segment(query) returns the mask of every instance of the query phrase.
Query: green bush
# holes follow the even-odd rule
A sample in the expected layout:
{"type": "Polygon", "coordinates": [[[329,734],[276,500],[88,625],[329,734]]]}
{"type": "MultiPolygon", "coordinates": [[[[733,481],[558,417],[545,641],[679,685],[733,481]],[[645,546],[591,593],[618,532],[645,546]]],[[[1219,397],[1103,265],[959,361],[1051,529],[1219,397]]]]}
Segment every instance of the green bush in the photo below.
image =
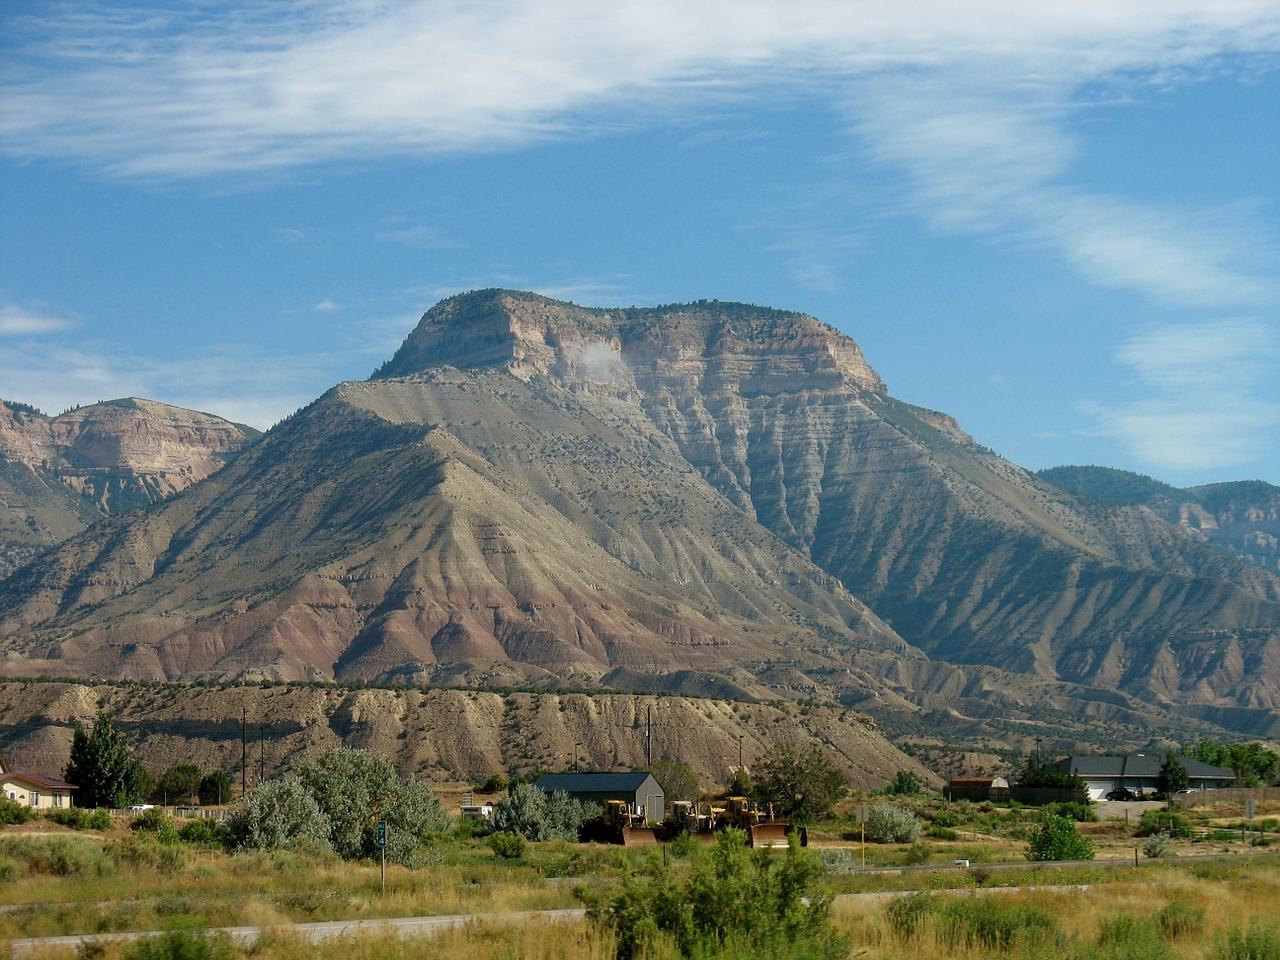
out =
{"type": "Polygon", "coordinates": [[[492,819],[492,827],[495,831],[513,833],[533,841],[559,839],[576,843],[583,823],[599,815],[599,807],[572,799],[563,790],[549,794],[530,784],[513,782],[507,793],[496,803],[492,819]]]}
{"type": "Polygon", "coordinates": [[[1047,813],[1042,815],[1039,823],[1033,827],[1030,837],[1027,858],[1032,861],[1059,861],[1090,860],[1094,859],[1094,849],[1091,840],[1078,834],[1075,823],[1071,819],[1055,814],[1047,813]]]}
{"type": "Polygon", "coordinates": [[[905,865],[920,865],[928,863],[933,849],[927,843],[916,842],[908,849],[903,861],[905,865]]]}
{"type": "Polygon", "coordinates": [[[18,803],[6,797],[0,797],[0,826],[25,823],[30,821],[36,814],[31,807],[18,803]]]}
{"type": "Polygon", "coordinates": [[[618,960],[637,960],[667,948],[682,957],[759,958],[770,960],[830,960],[848,957],[848,939],[834,929],[830,920],[830,896],[815,887],[822,868],[815,857],[793,842],[784,857],[746,847],[744,833],[731,828],[717,835],[714,845],[700,851],[688,872],[675,872],[667,860],[655,852],[638,860],[633,870],[623,873],[615,887],[575,889],[575,895],[586,904],[589,920],[609,930],[615,940],[618,960]]]}
{"type": "Polygon", "coordinates": [[[21,877],[22,873],[21,866],[18,861],[8,856],[0,855],[0,884],[16,882],[21,877]]]}
{"type": "Polygon", "coordinates": [[[230,936],[222,931],[197,931],[175,930],[156,937],[148,937],[134,941],[126,949],[124,955],[127,960],[230,960],[235,954],[230,936]]]}
{"type": "Polygon", "coordinates": [[[1143,846],[1143,853],[1147,858],[1154,859],[1166,858],[1174,854],[1170,836],[1166,833],[1156,833],[1147,838],[1143,846]]]}
{"type": "Polygon", "coordinates": [[[524,855],[526,843],[525,838],[519,834],[505,831],[501,831],[491,834],[488,838],[487,842],[489,846],[498,857],[511,860],[519,859],[524,855]]]}
{"type": "Polygon", "coordinates": [[[221,844],[225,838],[225,832],[222,827],[216,820],[201,818],[191,820],[184,824],[178,831],[182,840],[188,843],[199,845],[212,846],[221,844]]]}
{"type": "Polygon", "coordinates": [[[111,816],[108,810],[101,808],[97,808],[88,817],[86,821],[86,827],[90,829],[102,831],[110,830],[113,825],[111,816]]]}
{"type": "Polygon", "coordinates": [[[77,830],[85,829],[88,824],[89,814],[83,808],[73,807],[51,809],[45,812],[45,817],[51,821],[65,827],[77,830]]]}
{"type": "Polygon", "coordinates": [[[878,804],[869,811],[865,825],[865,834],[868,841],[879,843],[914,843],[921,833],[921,824],[911,811],[904,807],[885,804],[878,804]]]}
{"type": "Polygon", "coordinates": [[[1048,804],[1042,807],[1042,811],[1056,814],[1070,819],[1076,822],[1095,822],[1099,819],[1096,812],[1090,804],[1072,801],[1048,804]]]}
{"type": "Polygon", "coordinates": [[[180,838],[171,818],[161,809],[154,807],[144,811],[132,820],[130,826],[131,830],[152,834],[157,841],[161,843],[171,844],[178,843],[180,838]]]}
{"type": "Polygon", "coordinates": [[[29,873],[84,878],[109,876],[115,873],[118,861],[97,842],[90,838],[71,835],[49,835],[45,836],[19,836],[0,838],[0,852],[23,864],[29,873]]]}
{"type": "Polygon", "coordinates": [[[1194,833],[1190,819],[1182,811],[1162,810],[1148,810],[1143,813],[1135,836],[1146,837],[1161,833],[1166,834],[1172,838],[1190,839],[1194,833]]]}
{"type": "Polygon", "coordinates": [[[1213,960],[1280,960],[1280,934],[1274,926],[1263,924],[1255,918],[1247,927],[1233,926],[1222,934],[1212,954],[1213,960]]]}

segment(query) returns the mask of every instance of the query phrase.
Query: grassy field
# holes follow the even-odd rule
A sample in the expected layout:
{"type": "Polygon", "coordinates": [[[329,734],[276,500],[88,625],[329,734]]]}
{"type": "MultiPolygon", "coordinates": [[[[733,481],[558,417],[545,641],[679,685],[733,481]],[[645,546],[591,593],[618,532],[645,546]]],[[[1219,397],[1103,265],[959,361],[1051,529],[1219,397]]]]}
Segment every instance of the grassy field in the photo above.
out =
{"type": "MultiPolygon", "coordinates": [[[[459,835],[436,838],[423,848],[425,865],[413,870],[389,865],[385,894],[376,863],[349,863],[303,851],[229,854],[217,848],[159,841],[134,830],[122,817],[107,831],[73,831],[41,819],[0,831],[0,939],[151,930],[178,931],[148,954],[135,944],[109,943],[47,953],[48,957],[152,960],[163,957],[360,958],[613,958],[616,949],[610,934],[585,924],[494,922],[409,940],[377,932],[330,943],[306,943],[287,931],[288,924],[325,920],[536,911],[580,906],[573,886],[611,884],[643,851],[564,843],[529,844],[523,858],[503,861],[481,840],[459,835]],[[259,945],[243,949],[189,933],[224,926],[273,927],[259,945]]],[[[1192,818],[1193,837],[1171,840],[1167,856],[1133,866],[1136,823],[1112,820],[1080,823],[1099,853],[1096,863],[1060,867],[1027,864],[1025,836],[1037,813],[922,800],[912,802],[925,830],[915,843],[867,845],[867,866],[901,871],[863,870],[856,822],[837,819],[812,832],[814,852],[824,866],[823,884],[836,895],[832,921],[849,939],[851,957],[914,958],[948,957],[1199,958],[1280,960],[1280,836],[1274,810],[1259,810],[1263,847],[1240,842],[1241,810],[1208,808],[1192,818]],[[1234,859],[1210,862],[1190,857],[1227,851],[1234,859]],[[1014,870],[990,866],[1001,860],[1022,864],[1014,870]],[[958,857],[972,861],[967,871],[951,866],[958,857]]],[[[664,853],[678,873],[703,852],[697,847],[683,859],[676,848],[664,853]]],[[[677,955],[660,944],[650,960],[677,955]]]]}

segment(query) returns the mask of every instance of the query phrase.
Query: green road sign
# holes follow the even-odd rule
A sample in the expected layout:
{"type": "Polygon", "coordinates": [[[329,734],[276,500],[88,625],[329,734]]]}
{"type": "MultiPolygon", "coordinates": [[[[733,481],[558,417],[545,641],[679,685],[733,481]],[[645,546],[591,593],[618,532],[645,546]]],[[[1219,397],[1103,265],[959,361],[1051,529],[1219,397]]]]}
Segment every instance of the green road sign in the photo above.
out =
{"type": "Polygon", "coordinates": [[[376,847],[385,849],[387,836],[387,822],[383,820],[377,823],[376,828],[376,847]]]}

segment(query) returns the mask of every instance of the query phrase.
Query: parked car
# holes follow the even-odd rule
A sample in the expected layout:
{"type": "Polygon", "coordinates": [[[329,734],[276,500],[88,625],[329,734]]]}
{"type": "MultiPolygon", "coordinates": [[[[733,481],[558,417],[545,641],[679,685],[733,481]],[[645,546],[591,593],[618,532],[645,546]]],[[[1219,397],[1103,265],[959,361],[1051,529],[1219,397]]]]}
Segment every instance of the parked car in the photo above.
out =
{"type": "Polygon", "coordinates": [[[130,811],[144,811],[156,808],[154,804],[140,803],[139,804],[135,804],[130,807],[130,811]]]}
{"type": "Polygon", "coordinates": [[[1129,801],[1142,799],[1142,793],[1122,787],[1118,787],[1106,794],[1106,800],[1111,801],[1129,801]]]}

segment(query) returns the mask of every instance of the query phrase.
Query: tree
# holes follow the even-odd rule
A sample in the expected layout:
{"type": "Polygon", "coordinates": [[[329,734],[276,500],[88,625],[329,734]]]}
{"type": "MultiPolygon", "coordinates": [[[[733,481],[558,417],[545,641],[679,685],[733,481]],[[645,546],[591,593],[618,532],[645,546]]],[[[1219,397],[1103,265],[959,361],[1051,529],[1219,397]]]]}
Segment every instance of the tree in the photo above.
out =
{"type": "Polygon", "coordinates": [[[220,805],[230,801],[232,793],[232,785],[228,776],[223,771],[214,771],[204,776],[200,781],[198,789],[199,802],[203,805],[220,805]]]}
{"type": "Polygon", "coordinates": [[[1158,793],[1170,796],[1189,787],[1189,776],[1187,770],[1172,753],[1166,755],[1156,779],[1156,789],[1158,793]]]}
{"type": "Polygon", "coordinates": [[[491,822],[494,830],[518,835],[533,841],[556,839],[577,841],[583,823],[599,814],[599,807],[575,800],[561,790],[549,794],[530,784],[514,782],[495,806],[491,822]]]}
{"type": "Polygon", "coordinates": [[[910,771],[899,770],[894,780],[885,788],[884,793],[890,795],[911,796],[920,794],[922,790],[917,778],[910,771]]]}
{"type": "Polygon", "coordinates": [[[688,764],[683,762],[659,760],[651,766],[650,772],[662,788],[667,803],[679,800],[697,801],[700,792],[698,778],[696,774],[688,764]]]}
{"type": "Polygon", "coordinates": [[[172,765],[159,779],[152,791],[152,797],[159,797],[169,804],[189,803],[197,796],[201,781],[200,768],[191,764],[172,765]]]}
{"type": "Polygon", "coordinates": [[[878,843],[911,843],[918,839],[921,831],[921,824],[917,817],[906,807],[887,804],[878,804],[869,811],[864,826],[865,835],[868,840],[878,843]]]}
{"type": "Polygon", "coordinates": [[[226,821],[228,844],[231,848],[272,850],[302,845],[330,848],[329,836],[330,828],[329,818],[320,808],[308,788],[295,777],[290,776],[279,780],[272,780],[262,784],[226,821]]]}
{"type": "Polygon", "coordinates": [[[846,795],[847,787],[844,775],[815,742],[802,750],[790,743],[775,748],[771,757],[758,764],[753,795],[760,804],[772,804],[776,816],[790,819],[798,823],[810,823],[829,812],[836,802],[846,795]]]}
{"type": "Polygon", "coordinates": [[[1066,817],[1046,812],[1032,831],[1026,859],[1033,861],[1054,861],[1093,860],[1094,852],[1092,842],[1078,833],[1075,822],[1066,817]]]}
{"type": "Polygon", "coordinates": [[[443,805],[427,787],[415,780],[400,781],[390,760],[366,750],[338,748],[299,764],[296,774],[328,819],[330,842],[335,852],[345,860],[377,856],[376,823],[384,819],[388,825],[386,855],[389,860],[408,865],[414,858],[423,834],[445,830],[448,824],[443,805]]]}
{"type": "Polygon", "coordinates": [[[138,794],[139,781],[145,769],[139,762],[131,756],[121,734],[104,713],[99,712],[91,730],[87,731],[82,723],[77,720],[74,726],[70,757],[62,777],[78,787],[77,804],[83,807],[122,807],[128,805],[138,794]]]}

